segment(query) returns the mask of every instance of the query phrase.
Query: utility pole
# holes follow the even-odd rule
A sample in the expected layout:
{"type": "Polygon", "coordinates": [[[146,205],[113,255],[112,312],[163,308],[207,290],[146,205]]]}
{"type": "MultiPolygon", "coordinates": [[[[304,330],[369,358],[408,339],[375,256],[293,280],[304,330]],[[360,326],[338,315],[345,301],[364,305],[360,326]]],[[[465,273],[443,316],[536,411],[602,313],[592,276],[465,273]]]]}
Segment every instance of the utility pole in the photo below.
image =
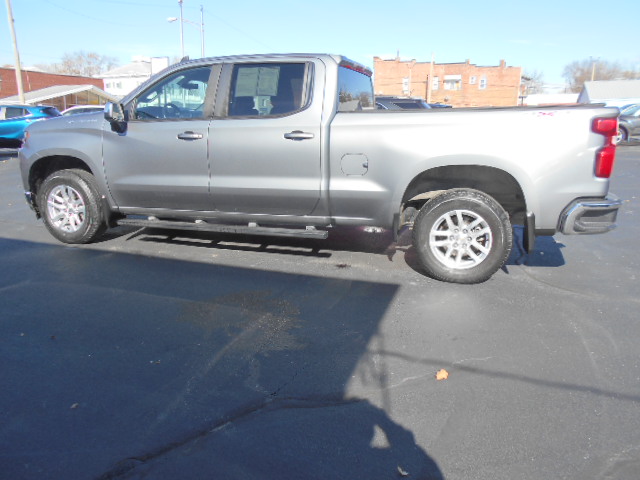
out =
{"type": "Polygon", "coordinates": [[[435,56],[433,52],[432,51],[428,78],[427,79],[427,87],[426,91],[427,103],[431,103],[432,91],[433,78],[434,72],[434,66],[435,56]]]}
{"type": "Polygon", "coordinates": [[[591,81],[593,82],[595,79],[596,68],[596,64],[600,57],[590,57],[592,63],[591,76],[591,81]]]}
{"type": "Polygon", "coordinates": [[[15,64],[15,69],[16,81],[18,90],[18,94],[20,103],[24,104],[25,102],[24,91],[22,81],[21,68],[19,54],[16,37],[14,24],[14,20],[12,12],[11,4],[10,0],[6,0],[7,9],[8,15],[9,25],[12,37],[13,46],[14,50],[15,64]]]}

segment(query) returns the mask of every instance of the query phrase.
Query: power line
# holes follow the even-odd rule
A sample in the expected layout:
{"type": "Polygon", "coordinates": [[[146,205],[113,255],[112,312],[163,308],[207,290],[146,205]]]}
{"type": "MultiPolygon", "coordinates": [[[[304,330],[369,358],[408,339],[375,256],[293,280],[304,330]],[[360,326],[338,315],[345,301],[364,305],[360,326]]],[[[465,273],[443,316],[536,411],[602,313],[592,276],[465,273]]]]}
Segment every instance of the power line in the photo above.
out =
{"type": "Polygon", "coordinates": [[[235,30],[255,42],[269,49],[274,50],[272,46],[268,45],[232,24],[228,22],[222,18],[207,11],[205,11],[205,15],[214,18],[220,22],[235,30]]]}
{"type": "MultiPolygon", "coordinates": [[[[135,2],[120,0],[92,0],[101,3],[119,4],[124,5],[140,6],[151,7],[156,7],[160,6],[156,0],[156,2],[148,3],[135,2]]],[[[164,7],[164,5],[166,2],[162,2],[164,7]]]]}
{"type": "Polygon", "coordinates": [[[52,6],[64,11],[95,21],[108,24],[121,26],[128,27],[134,27],[137,25],[131,24],[127,24],[105,20],[102,18],[93,17],[66,7],[55,3],[50,0],[43,0],[52,6]]]}

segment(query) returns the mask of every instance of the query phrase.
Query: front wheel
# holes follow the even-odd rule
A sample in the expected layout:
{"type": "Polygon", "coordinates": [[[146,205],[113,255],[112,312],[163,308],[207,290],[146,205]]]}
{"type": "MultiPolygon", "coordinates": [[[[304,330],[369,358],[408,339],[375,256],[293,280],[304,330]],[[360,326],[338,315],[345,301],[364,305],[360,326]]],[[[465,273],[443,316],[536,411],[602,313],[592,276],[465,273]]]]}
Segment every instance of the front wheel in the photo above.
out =
{"type": "Polygon", "coordinates": [[[506,261],[511,251],[513,239],[511,226],[507,213],[495,199],[479,191],[470,189],[451,189],[432,199],[423,206],[415,220],[413,230],[413,243],[423,268],[429,276],[442,281],[467,284],[483,282],[490,278],[506,261]]]}
{"type": "Polygon", "coordinates": [[[53,236],[64,243],[75,244],[89,243],[99,237],[107,228],[104,220],[103,209],[93,176],[84,170],[70,169],[52,173],[42,184],[39,197],[39,207],[46,227],[53,236]]]}

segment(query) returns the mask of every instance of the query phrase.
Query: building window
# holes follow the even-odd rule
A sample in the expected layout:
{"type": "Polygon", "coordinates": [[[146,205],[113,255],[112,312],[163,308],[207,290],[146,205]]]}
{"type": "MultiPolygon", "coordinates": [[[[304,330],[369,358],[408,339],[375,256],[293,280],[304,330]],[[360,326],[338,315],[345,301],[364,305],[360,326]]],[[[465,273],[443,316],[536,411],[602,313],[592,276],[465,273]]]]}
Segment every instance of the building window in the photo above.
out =
{"type": "Polygon", "coordinates": [[[469,82],[471,85],[475,85],[477,81],[477,77],[475,76],[471,76],[469,80],[469,82]]]}
{"type": "Polygon", "coordinates": [[[410,95],[410,90],[409,79],[408,77],[404,77],[402,80],[403,89],[403,93],[406,95],[410,95]]]}
{"type": "Polygon", "coordinates": [[[439,88],[439,77],[434,77],[433,80],[433,84],[432,89],[434,90],[438,90],[439,88]]]}
{"type": "Polygon", "coordinates": [[[461,81],[459,80],[445,80],[444,83],[444,89],[447,90],[461,90],[461,81]]]}
{"type": "Polygon", "coordinates": [[[487,85],[487,77],[483,75],[480,79],[479,88],[480,89],[486,89],[487,85]]]}
{"type": "Polygon", "coordinates": [[[461,75],[446,75],[444,79],[444,90],[462,90],[462,79],[461,75]]]}

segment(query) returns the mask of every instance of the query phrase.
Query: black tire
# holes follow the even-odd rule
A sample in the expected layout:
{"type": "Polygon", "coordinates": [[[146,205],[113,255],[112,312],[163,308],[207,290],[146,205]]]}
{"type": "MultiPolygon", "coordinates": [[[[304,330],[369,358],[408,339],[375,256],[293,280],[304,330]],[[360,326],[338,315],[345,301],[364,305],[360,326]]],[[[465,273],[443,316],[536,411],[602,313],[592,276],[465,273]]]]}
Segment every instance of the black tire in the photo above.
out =
{"type": "Polygon", "coordinates": [[[629,137],[627,130],[624,128],[619,128],[617,139],[616,137],[617,143],[623,143],[628,141],[629,137]]]}
{"type": "Polygon", "coordinates": [[[102,203],[93,176],[84,170],[74,169],[53,172],[43,183],[40,189],[38,204],[46,227],[53,236],[62,242],[70,244],[80,244],[92,242],[105,232],[107,228],[104,218],[102,203]]]}
{"type": "Polygon", "coordinates": [[[480,191],[469,189],[453,189],[444,192],[426,203],[421,209],[415,219],[413,230],[413,243],[425,272],[434,279],[455,283],[472,284],[486,281],[504,264],[510,254],[513,241],[513,234],[508,215],[496,200],[480,191]]]}

